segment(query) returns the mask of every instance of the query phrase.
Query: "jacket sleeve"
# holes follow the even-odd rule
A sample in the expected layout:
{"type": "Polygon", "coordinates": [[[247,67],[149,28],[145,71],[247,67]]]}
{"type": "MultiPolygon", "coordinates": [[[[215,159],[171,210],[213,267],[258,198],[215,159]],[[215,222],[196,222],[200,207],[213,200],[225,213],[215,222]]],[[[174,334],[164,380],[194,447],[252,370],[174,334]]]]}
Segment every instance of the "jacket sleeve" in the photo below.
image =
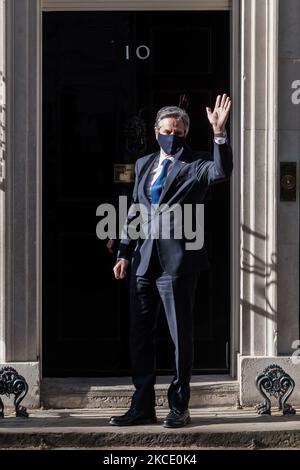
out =
{"type": "Polygon", "coordinates": [[[135,206],[138,202],[138,187],[139,177],[138,160],[135,165],[135,181],[134,188],[132,193],[131,204],[127,216],[125,223],[122,229],[122,236],[119,244],[119,248],[117,254],[117,259],[121,258],[130,261],[131,256],[136,244],[136,240],[131,239],[128,231],[128,227],[132,221],[136,216],[136,208],[135,206]]]}
{"type": "Polygon", "coordinates": [[[205,184],[209,186],[226,180],[230,178],[232,172],[233,166],[233,160],[232,149],[228,143],[220,144],[214,143],[213,160],[198,159],[196,167],[196,177],[198,181],[205,184]]]}

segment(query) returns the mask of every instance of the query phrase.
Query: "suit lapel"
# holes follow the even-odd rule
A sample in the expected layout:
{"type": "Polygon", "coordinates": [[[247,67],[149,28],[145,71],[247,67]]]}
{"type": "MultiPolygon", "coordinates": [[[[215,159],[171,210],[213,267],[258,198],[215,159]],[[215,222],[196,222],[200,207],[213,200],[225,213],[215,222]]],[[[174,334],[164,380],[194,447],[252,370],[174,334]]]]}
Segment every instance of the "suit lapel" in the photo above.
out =
{"type": "Polygon", "coordinates": [[[167,176],[161,195],[159,200],[159,204],[160,204],[178,173],[185,164],[185,161],[181,161],[184,160],[188,153],[189,149],[188,147],[184,147],[176,158],[167,176]]]}
{"type": "Polygon", "coordinates": [[[162,200],[167,192],[178,173],[184,164],[184,163],[179,160],[175,160],[169,173],[166,179],[161,195],[160,194],[159,205],[162,201],[162,200]]]}
{"type": "Polygon", "coordinates": [[[150,206],[150,202],[147,195],[146,189],[146,185],[149,174],[157,157],[159,157],[159,152],[155,152],[157,153],[152,154],[142,167],[140,173],[142,173],[142,176],[139,182],[139,194],[143,193],[142,194],[143,197],[150,206]]]}

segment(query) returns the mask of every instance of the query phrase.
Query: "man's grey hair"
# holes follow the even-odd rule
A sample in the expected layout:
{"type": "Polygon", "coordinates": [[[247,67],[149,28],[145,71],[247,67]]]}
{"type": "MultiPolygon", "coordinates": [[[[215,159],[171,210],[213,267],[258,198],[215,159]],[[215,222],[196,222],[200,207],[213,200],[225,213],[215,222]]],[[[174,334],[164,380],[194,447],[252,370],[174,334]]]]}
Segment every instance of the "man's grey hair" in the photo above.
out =
{"type": "Polygon", "coordinates": [[[160,128],[162,124],[162,120],[169,117],[174,118],[178,120],[181,119],[183,122],[185,130],[185,136],[186,136],[189,130],[190,122],[189,116],[185,110],[179,107],[175,106],[166,106],[162,108],[157,112],[155,123],[155,128],[160,129],[160,128]]]}

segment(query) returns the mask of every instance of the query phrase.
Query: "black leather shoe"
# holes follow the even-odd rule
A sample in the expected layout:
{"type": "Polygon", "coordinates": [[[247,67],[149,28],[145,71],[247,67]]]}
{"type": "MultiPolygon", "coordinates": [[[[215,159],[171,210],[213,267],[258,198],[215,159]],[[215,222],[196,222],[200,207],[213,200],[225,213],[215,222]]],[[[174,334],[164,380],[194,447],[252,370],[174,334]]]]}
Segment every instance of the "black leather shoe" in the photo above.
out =
{"type": "Polygon", "coordinates": [[[171,410],[164,420],[163,422],[163,426],[169,428],[174,428],[181,427],[185,426],[190,423],[190,415],[188,410],[182,413],[179,413],[174,410],[171,410]]]}
{"type": "Polygon", "coordinates": [[[128,426],[148,424],[152,424],[157,423],[157,419],[154,409],[151,413],[146,413],[135,408],[130,408],[124,415],[111,417],[109,424],[117,426],[128,426]]]}

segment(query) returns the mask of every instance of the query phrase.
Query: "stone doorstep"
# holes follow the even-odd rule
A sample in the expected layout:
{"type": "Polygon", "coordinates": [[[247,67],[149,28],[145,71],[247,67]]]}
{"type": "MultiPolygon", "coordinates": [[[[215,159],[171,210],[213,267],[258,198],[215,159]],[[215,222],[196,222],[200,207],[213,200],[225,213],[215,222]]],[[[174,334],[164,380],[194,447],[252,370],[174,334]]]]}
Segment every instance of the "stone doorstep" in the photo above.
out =
{"type": "Polygon", "coordinates": [[[125,410],[116,409],[78,410],[32,410],[28,419],[17,418],[11,413],[0,422],[0,448],[23,448],[48,449],[58,448],[93,449],[145,448],[150,450],[159,449],[201,449],[205,448],[224,449],[284,449],[300,449],[300,409],[294,416],[283,416],[273,408],[271,416],[258,416],[253,409],[237,410],[228,408],[198,409],[190,409],[192,421],[188,426],[178,429],[167,429],[162,427],[162,422],[167,410],[157,409],[158,424],[146,426],[116,427],[107,425],[111,415],[122,414],[125,410]]]}
{"type": "MultiPolygon", "coordinates": [[[[43,407],[56,409],[63,408],[126,408],[130,405],[131,397],[135,388],[131,385],[131,378],[103,378],[99,379],[83,378],[68,378],[64,379],[48,378],[42,381],[41,388],[41,399],[43,407]]],[[[190,407],[236,406],[239,394],[239,383],[228,376],[196,376],[192,378],[191,389],[191,394],[190,407]]],[[[171,377],[158,377],[156,388],[156,396],[157,406],[162,407],[168,407],[167,398],[167,390],[172,379],[171,377]]]]}

